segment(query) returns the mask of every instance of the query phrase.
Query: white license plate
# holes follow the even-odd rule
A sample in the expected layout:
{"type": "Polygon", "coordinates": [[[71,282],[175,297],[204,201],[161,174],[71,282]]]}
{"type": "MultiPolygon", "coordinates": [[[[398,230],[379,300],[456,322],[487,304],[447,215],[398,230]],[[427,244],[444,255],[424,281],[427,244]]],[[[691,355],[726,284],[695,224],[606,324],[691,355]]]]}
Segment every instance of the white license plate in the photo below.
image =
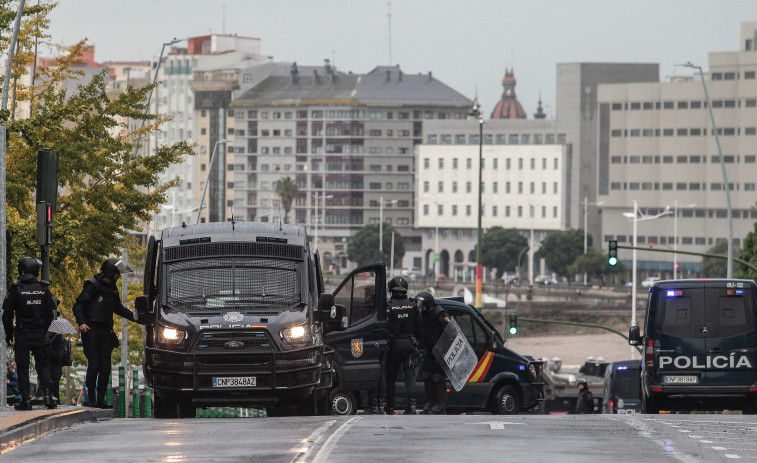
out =
{"type": "Polygon", "coordinates": [[[213,377],[213,387],[252,387],[256,386],[256,377],[213,377]]]}
{"type": "Polygon", "coordinates": [[[675,376],[664,376],[663,379],[664,384],[698,384],[698,376],[690,375],[677,375],[675,376]]]}

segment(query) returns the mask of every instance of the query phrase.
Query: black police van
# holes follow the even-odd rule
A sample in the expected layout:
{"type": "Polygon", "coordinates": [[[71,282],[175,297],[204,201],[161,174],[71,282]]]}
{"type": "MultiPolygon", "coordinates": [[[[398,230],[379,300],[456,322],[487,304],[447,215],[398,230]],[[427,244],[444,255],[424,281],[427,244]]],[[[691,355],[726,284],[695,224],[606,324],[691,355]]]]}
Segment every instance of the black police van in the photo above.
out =
{"type": "Polygon", "coordinates": [[[740,409],[746,413],[757,412],[757,327],[755,322],[757,305],[757,287],[754,281],[732,279],[660,280],[649,289],[645,318],[645,331],[642,335],[638,326],[630,327],[629,343],[643,348],[643,366],[641,374],[641,399],[643,413],[656,413],[660,411],[740,409]]]}
{"type": "Polygon", "coordinates": [[[610,363],[605,372],[604,380],[602,408],[602,413],[609,414],[633,414],[641,412],[640,391],[640,384],[641,364],[641,360],[625,360],[610,363]]]}
{"type": "MultiPolygon", "coordinates": [[[[337,414],[352,414],[367,406],[367,391],[376,387],[380,372],[379,359],[386,348],[386,271],[383,263],[356,268],[333,292],[337,310],[345,314],[339,329],[326,332],[326,343],[334,349],[335,378],[331,398],[331,412],[337,414]]],[[[454,318],[480,359],[464,388],[459,393],[448,387],[447,406],[449,411],[483,410],[498,414],[515,414],[533,409],[543,398],[543,362],[530,360],[505,347],[504,342],[497,330],[479,313],[460,298],[441,298],[437,301],[454,318]]],[[[418,406],[422,407],[425,402],[422,372],[419,368],[417,377],[418,389],[418,406]]],[[[400,376],[397,385],[398,396],[394,408],[402,409],[405,405],[403,396],[404,386],[400,376]]]]}
{"type": "Polygon", "coordinates": [[[333,353],[324,343],[323,322],[338,317],[330,294],[321,302],[326,311],[316,309],[323,284],[318,254],[311,248],[304,227],[273,223],[235,222],[181,225],[163,230],[160,240],[151,237],[148,244],[144,280],[144,295],[137,298],[136,305],[139,321],[146,325],[144,340],[145,354],[143,367],[147,382],[155,391],[154,415],[160,418],[193,417],[195,408],[209,405],[264,406],[274,412],[295,409],[297,413],[315,413],[326,408],[333,372],[331,361],[333,353]]]}

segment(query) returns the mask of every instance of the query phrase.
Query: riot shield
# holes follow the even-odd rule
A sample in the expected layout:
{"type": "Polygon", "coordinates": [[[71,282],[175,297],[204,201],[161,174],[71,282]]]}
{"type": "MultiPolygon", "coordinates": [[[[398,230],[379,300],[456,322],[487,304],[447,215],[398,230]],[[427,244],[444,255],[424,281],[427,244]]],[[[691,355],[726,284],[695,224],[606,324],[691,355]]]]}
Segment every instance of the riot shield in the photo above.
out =
{"type": "Polygon", "coordinates": [[[450,322],[437,343],[432,349],[435,357],[444,370],[448,378],[457,392],[463,388],[478,362],[478,358],[454,319],[450,316],[450,322]]]}

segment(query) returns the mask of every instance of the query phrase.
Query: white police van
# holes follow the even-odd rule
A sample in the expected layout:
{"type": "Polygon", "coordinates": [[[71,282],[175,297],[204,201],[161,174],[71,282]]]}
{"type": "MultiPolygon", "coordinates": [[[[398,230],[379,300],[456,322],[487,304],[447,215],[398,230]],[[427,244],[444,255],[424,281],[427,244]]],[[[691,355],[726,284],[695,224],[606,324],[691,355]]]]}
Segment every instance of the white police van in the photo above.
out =
{"type": "Polygon", "coordinates": [[[741,410],[745,413],[757,413],[757,328],[755,322],[757,287],[754,281],[729,279],[662,280],[650,287],[645,316],[645,331],[642,335],[638,326],[630,327],[629,344],[642,346],[641,397],[643,413],[657,413],[661,410],[671,411],[690,410],[741,410]]]}

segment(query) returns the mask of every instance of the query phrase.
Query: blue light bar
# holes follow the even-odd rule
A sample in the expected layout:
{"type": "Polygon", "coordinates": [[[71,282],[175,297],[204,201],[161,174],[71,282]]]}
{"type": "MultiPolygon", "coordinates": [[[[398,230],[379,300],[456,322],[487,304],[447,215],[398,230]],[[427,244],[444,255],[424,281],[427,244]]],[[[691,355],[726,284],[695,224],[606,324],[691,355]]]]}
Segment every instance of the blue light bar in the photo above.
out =
{"type": "Polygon", "coordinates": [[[617,370],[627,370],[628,368],[628,366],[622,365],[617,367],[617,370]]]}
{"type": "Polygon", "coordinates": [[[683,295],[682,292],[682,290],[667,290],[666,293],[667,297],[679,297],[683,295]]]}
{"type": "Polygon", "coordinates": [[[525,365],[520,365],[519,368],[519,370],[523,371],[526,368],[525,365]]]}

